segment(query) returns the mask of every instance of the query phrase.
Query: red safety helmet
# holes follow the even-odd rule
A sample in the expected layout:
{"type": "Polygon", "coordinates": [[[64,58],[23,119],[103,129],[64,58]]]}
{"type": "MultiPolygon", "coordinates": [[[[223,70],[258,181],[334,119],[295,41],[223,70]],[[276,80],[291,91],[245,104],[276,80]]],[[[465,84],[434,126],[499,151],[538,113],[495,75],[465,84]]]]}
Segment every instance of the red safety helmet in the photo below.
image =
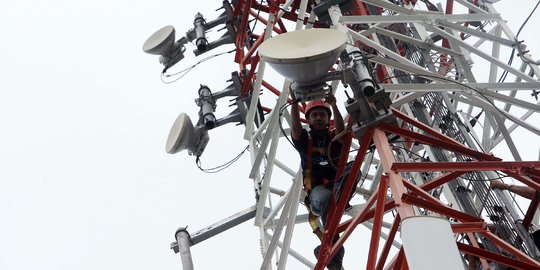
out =
{"type": "Polygon", "coordinates": [[[332,112],[330,104],[326,103],[324,99],[319,99],[321,100],[314,100],[307,103],[305,110],[305,116],[308,117],[311,110],[318,107],[326,109],[330,119],[332,115],[332,112]]]}

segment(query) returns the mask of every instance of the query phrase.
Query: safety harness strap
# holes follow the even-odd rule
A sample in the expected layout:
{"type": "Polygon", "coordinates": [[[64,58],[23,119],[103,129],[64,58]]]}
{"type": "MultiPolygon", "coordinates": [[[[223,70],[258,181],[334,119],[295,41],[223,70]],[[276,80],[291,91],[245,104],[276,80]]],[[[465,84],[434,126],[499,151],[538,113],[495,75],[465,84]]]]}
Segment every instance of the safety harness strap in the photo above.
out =
{"type": "MultiPolygon", "coordinates": [[[[309,193],[313,186],[312,180],[312,167],[313,145],[313,140],[310,134],[308,132],[308,143],[306,151],[306,158],[305,177],[304,182],[306,190],[309,193]]],[[[321,243],[323,239],[323,232],[319,226],[318,221],[318,216],[314,215],[311,211],[309,206],[310,202],[308,197],[306,195],[305,205],[307,209],[309,214],[308,221],[312,229],[312,232],[320,239],[321,243]]],[[[331,138],[331,134],[332,133],[328,132],[329,138],[331,138]]]]}
{"type": "Polygon", "coordinates": [[[320,240],[322,243],[323,237],[323,233],[317,222],[318,218],[318,217],[312,214],[310,210],[308,220],[313,232],[320,240]]]}
{"type": "Polygon", "coordinates": [[[313,145],[313,141],[310,135],[308,134],[307,156],[306,160],[305,175],[304,184],[307,191],[310,191],[312,188],[312,176],[311,172],[312,168],[312,163],[313,145]]]}

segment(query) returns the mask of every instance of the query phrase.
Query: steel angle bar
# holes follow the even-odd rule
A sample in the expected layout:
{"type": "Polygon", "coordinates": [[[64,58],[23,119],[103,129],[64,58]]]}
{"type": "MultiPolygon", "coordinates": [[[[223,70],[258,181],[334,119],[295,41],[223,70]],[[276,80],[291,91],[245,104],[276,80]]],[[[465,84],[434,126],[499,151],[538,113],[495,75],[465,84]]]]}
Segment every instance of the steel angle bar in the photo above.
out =
{"type": "MultiPolygon", "coordinates": [[[[462,5],[468,9],[476,13],[483,14],[488,13],[488,12],[480,8],[473,3],[469,2],[469,0],[452,0],[462,5]]],[[[484,3],[485,5],[485,0],[484,3]]]]}
{"type": "Polygon", "coordinates": [[[446,173],[419,186],[422,190],[426,191],[426,192],[436,188],[444,184],[457,178],[466,173],[467,172],[463,172],[455,171],[454,172],[446,173]]]}
{"type": "Polygon", "coordinates": [[[281,169],[288,174],[293,177],[295,176],[297,171],[295,171],[290,168],[286,165],[277,159],[276,160],[275,158],[274,163],[277,167],[281,169]]]}
{"type": "Polygon", "coordinates": [[[287,225],[283,241],[283,245],[281,251],[280,259],[278,265],[278,270],[285,270],[286,262],[288,257],[287,255],[290,249],[290,246],[295,226],[296,217],[298,210],[300,194],[302,191],[303,182],[303,178],[298,174],[293,184],[292,192],[290,200],[291,200],[291,204],[290,208],[288,212],[288,216],[287,225]]]}
{"type": "MultiPolygon", "coordinates": [[[[498,69],[496,65],[492,64],[490,64],[489,81],[490,82],[495,82],[499,81],[498,78],[498,69]]],[[[501,44],[497,42],[493,42],[492,47],[492,56],[497,59],[500,59],[501,48],[501,44]]],[[[500,37],[501,33],[501,29],[498,25],[494,28],[495,30],[495,35],[500,37]]],[[[523,73],[523,71],[520,67],[519,71],[523,73]]]]}
{"type": "Polygon", "coordinates": [[[397,5],[385,0],[362,0],[362,2],[376,6],[399,13],[406,14],[414,14],[415,10],[407,8],[397,5]]]}
{"type": "MultiPolygon", "coordinates": [[[[505,125],[503,120],[500,120],[501,116],[500,114],[494,114],[489,111],[485,111],[485,117],[484,130],[482,140],[482,145],[485,151],[491,151],[494,147],[493,141],[491,139],[491,134],[489,128],[493,127],[494,132],[493,133],[493,137],[501,137],[505,139],[506,144],[513,155],[515,159],[516,157],[512,151],[512,149],[515,145],[512,139],[509,135],[508,130],[505,125]],[[505,133],[508,133],[508,136],[505,136],[505,133]]],[[[518,159],[516,160],[521,160],[518,153],[518,159]]]]}
{"type": "Polygon", "coordinates": [[[482,94],[503,102],[526,109],[532,111],[536,112],[540,112],[540,105],[539,105],[532,103],[527,102],[510,96],[504,95],[501,94],[493,91],[488,91],[485,89],[475,90],[476,93],[480,93],[482,94]]]}
{"type": "MultiPolygon", "coordinates": [[[[523,115],[519,118],[519,119],[523,121],[527,120],[533,113],[532,111],[528,111],[523,115]]],[[[498,145],[502,140],[504,138],[499,137],[497,138],[492,138],[494,147],[495,146],[498,145]]],[[[519,125],[515,123],[508,128],[507,128],[510,133],[512,132],[519,127],[519,125]]],[[[540,101],[536,104],[540,105],[540,101]]]]}
{"type": "MultiPolygon", "coordinates": [[[[454,38],[456,39],[443,39],[443,45],[448,46],[454,50],[461,52],[462,54],[457,57],[453,58],[453,61],[459,69],[459,73],[462,73],[464,78],[466,78],[470,82],[476,82],[476,80],[470,64],[472,61],[469,51],[465,50],[461,44],[464,42],[460,39],[454,38]]],[[[458,34],[452,29],[444,29],[448,31],[444,31],[447,35],[458,36],[458,34]]],[[[424,26],[426,31],[429,31],[430,28],[435,28],[440,29],[432,25],[428,25],[427,23],[422,26],[424,26]]],[[[448,63],[451,64],[451,62],[448,63]]]]}
{"type": "Polygon", "coordinates": [[[259,99],[259,95],[262,83],[262,79],[265,71],[266,63],[265,61],[261,59],[257,67],[257,71],[258,77],[257,75],[255,83],[253,87],[253,93],[251,97],[250,104],[252,104],[248,110],[246,114],[246,126],[244,135],[244,139],[250,139],[253,131],[255,116],[257,112],[257,106],[253,105],[258,103],[259,99]]]}
{"type": "Polygon", "coordinates": [[[432,211],[458,220],[463,222],[482,222],[485,221],[481,218],[476,216],[470,215],[447,206],[438,204],[421,198],[410,195],[408,193],[404,193],[401,198],[403,202],[412,205],[432,211]]]}
{"type": "Polygon", "coordinates": [[[460,94],[466,96],[466,98],[455,95],[451,95],[455,99],[462,102],[474,104],[478,107],[491,111],[493,113],[501,114],[503,116],[507,118],[511,121],[524,128],[540,136],[540,129],[531,125],[523,120],[514,116],[511,114],[503,111],[496,107],[492,104],[486,101],[482,100],[475,96],[465,92],[461,92],[460,94]]]}
{"type": "MultiPolygon", "coordinates": [[[[351,220],[347,220],[340,224],[337,231],[339,232],[343,232],[341,238],[345,237],[348,230],[349,234],[355,229],[357,225],[361,224],[364,222],[373,218],[375,214],[375,209],[370,209],[372,208],[366,210],[366,207],[372,207],[368,204],[371,196],[366,199],[366,203],[359,209],[359,213],[355,215],[351,220]]],[[[384,207],[384,212],[386,213],[392,210],[394,210],[397,206],[396,202],[390,198],[386,200],[384,207]]],[[[372,197],[373,195],[375,193],[372,193],[372,197]]]]}
{"type": "Polygon", "coordinates": [[[430,194],[416,185],[406,180],[402,180],[405,187],[409,190],[409,194],[418,196],[423,198],[423,199],[442,206],[446,206],[445,204],[438,199],[434,197],[430,194]]]}
{"type": "MultiPolygon", "coordinates": [[[[383,228],[390,229],[392,227],[392,223],[386,221],[382,221],[381,223],[381,227],[383,228]]],[[[373,221],[371,220],[365,220],[367,221],[360,223],[363,225],[367,228],[370,228],[370,230],[373,226],[373,221]]],[[[389,198],[390,200],[390,196],[386,196],[384,199],[386,204],[386,202],[389,198]]]]}
{"type": "Polygon", "coordinates": [[[380,160],[377,165],[377,168],[375,173],[374,174],[374,178],[370,187],[370,190],[369,190],[371,193],[374,192],[375,188],[379,185],[381,175],[383,174],[384,169],[382,165],[380,160]]]}
{"type": "MultiPolygon", "coordinates": [[[[299,253],[291,249],[289,251],[289,255],[293,256],[296,259],[305,265],[313,269],[315,265],[308,259],[303,256],[299,253]]],[[[265,232],[265,236],[268,238],[272,238],[273,236],[267,232],[265,232]]],[[[283,244],[281,241],[277,241],[277,246],[281,248],[283,244]]]]}
{"type": "MultiPolygon", "coordinates": [[[[512,40],[517,40],[516,36],[508,26],[506,22],[507,21],[502,20],[497,23],[501,26],[501,27],[503,31],[508,38],[512,40]]],[[[482,12],[497,13],[495,9],[491,4],[485,3],[484,2],[484,7],[488,10],[484,10],[480,9],[481,11],[482,12]]],[[[474,9],[478,10],[478,7],[472,6],[475,8],[474,9]]],[[[463,2],[463,0],[459,1],[462,2],[463,2]]]]}
{"type": "MultiPolygon", "coordinates": [[[[258,171],[263,159],[266,154],[266,149],[271,140],[272,142],[271,149],[278,146],[276,145],[279,138],[279,129],[276,129],[278,123],[279,113],[279,108],[284,104],[286,100],[288,95],[288,91],[283,91],[280,95],[276,104],[270,115],[271,119],[266,130],[270,130],[272,132],[266,132],[262,141],[259,151],[255,160],[252,165],[252,168],[249,175],[249,178],[253,179],[258,171]]],[[[275,148],[274,151],[270,150],[270,152],[274,152],[273,158],[268,157],[269,163],[273,162],[275,156],[275,148]]]]}
{"type": "Polygon", "coordinates": [[[289,215],[288,215],[292,204],[291,195],[286,201],[282,212],[277,225],[274,230],[274,233],[271,240],[267,250],[260,268],[262,270],[267,270],[273,256],[272,255],[275,251],[277,246],[277,242],[278,242],[284,227],[289,215]]]}
{"type": "MultiPolygon", "coordinates": [[[[393,59],[398,62],[404,66],[407,66],[414,69],[419,69],[423,68],[419,66],[415,63],[405,58],[393,51],[392,51],[378,43],[373,41],[370,39],[364,36],[357,33],[351,29],[348,30],[350,31],[348,31],[350,35],[355,41],[359,41],[365,44],[370,47],[371,47],[393,59]]],[[[370,58],[371,61],[374,58],[370,58]]]]}
{"type": "Polygon", "coordinates": [[[291,129],[289,128],[283,128],[283,132],[281,132],[279,137],[281,138],[285,138],[283,137],[289,136],[291,129]],[[284,132],[285,134],[282,133],[284,132]]]}
{"type": "Polygon", "coordinates": [[[348,28],[348,27],[341,23],[339,21],[343,15],[342,14],[341,9],[336,5],[332,5],[328,10],[329,15],[332,22],[336,30],[340,31],[347,35],[347,43],[352,43],[352,37],[349,33],[349,35],[346,34],[351,32],[355,33],[353,30],[348,28]]]}
{"type": "Polygon", "coordinates": [[[271,116],[272,112],[270,112],[258,128],[251,136],[250,140],[259,139],[264,130],[266,130],[271,120],[271,116]]]}
{"type": "Polygon", "coordinates": [[[284,196],[286,193],[286,191],[274,187],[270,187],[270,193],[275,194],[279,196],[284,196]]]}
{"type": "Polygon", "coordinates": [[[458,85],[454,84],[436,83],[431,84],[423,83],[413,83],[411,84],[383,84],[384,88],[386,92],[418,92],[427,93],[432,92],[461,91],[465,91],[465,87],[461,87],[461,90],[458,85]]]}
{"type": "MultiPolygon", "coordinates": [[[[501,29],[500,25],[497,26],[492,28],[486,33],[490,35],[495,35],[495,33],[500,33],[500,29],[501,29]]],[[[487,41],[486,39],[480,39],[474,43],[473,46],[473,47],[477,48],[480,47],[483,43],[487,41]]],[[[499,35],[500,37],[500,34],[499,35]]]]}
{"type": "MultiPolygon", "coordinates": [[[[373,229],[373,223],[371,221],[367,221],[362,223],[362,225],[368,229],[371,230],[373,229]]],[[[397,248],[399,248],[401,247],[401,243],[395,240],[390,241],[391,245],[397,248]]],[[[381,232],[381,238],[385,240],[385,241],[389,241],[389,234],[384,232],[381,232]]],[[[392,228],[392,224],[387,223],[389,222],[383,222],[386,223],[386,224],[382,226],[390,230],[392,228]]]]}
{"type": "Polygon", "coordinates": [[[381,129],[385,131],[393,133],[400,136],[413,139],[420,143],[437,146],[443,149],[451,151],[465,155],[476,159],[493,160],[501,160],[492,155],[477,151],[466,146],[455,142],[453,139],[449,140],[448,139],[432,137],[420,134],[409,130],[397,128],[397,127],[382,123],[381,124],[381,129]]]}
{"type": "MultiPolygon", "coordinates": [[[[379,256],[379,260],[378,261],[375,269],[379,270],[383,269],[383,267],[388,257],[390,251],[391,245],[390,243],[394,244],[395,240],[394,239],[401,221],[400,215],[396,215],[389,233],[388,238],[389,240],[387,240],[379,256]],[[392,242],[388,241],[392,240],[392,242]]],[[[402,245],[400,243],[399,246],[395,246],[396,248],[401,249],[402,245]]]]}
{"type": "MultiPolygon", "coordinates": [[[[294,227],[295,216],[297,215],[300,194],[302,191],[302,179],[300,169],[296,173],[291,191],[293,192],[291,200],[292,202],[291,208],[289,212],[289,219],[284,239],[285,241],[282,246],[281,258],[277,269],[284,269],[286,264],[287,256],[286,256],[289,252],[290,248],[290,244],[294,227]]],[[[307,0],[302,0],[300,4],[299,15],[305,16],[304,15],[307,5],[307,0]]],[[[303,25],[303,20],[297,20],[296,26],[295,30],[300,30],[303,25]]],[[[289,81],[285,79],[284,85],[284,89],[289,89],[289,81]]],[[[284,90],[281,94],[279,100],[281,100],[284,91],[286,93],[285,98],[285,102],[287,99],[288,91],[284,90]]],[[[278,20],[284,13],[283,8],[278,14],[278,20]]],[[[289,5],[293,3],[293,0],[289,0],[285,5],[289,5]]],[[[278,100],[278,104],[282,104],[279,102],[278,100]]],[[[278,114],[278,119],[280,117],[278,114]]],[[[292,172],[292,170],[288,169],[292,172]]]]}
{"type": "Polygon", "coordinates": [[[390,105],[393,108],[400,108],[401,106],[406,104],[426,94],[427,93],[421,92],[409,92],[408,94],[402,95],[398,98],[392,101],[394,102],[390,105]]]}
{"type": "MultiPolygon", "coordinates": [[[[269,195],[270,191],[270,186],[271,174],[270,175],[265,175],[260,193],[259,200],[257,203],[258,210],[257,211],[257,215],[255,219],[255,224],[259,224],[262,218],[262,212],[261,212],[264,207],[266,203],[266,199],[269,195]]],[[[257,170],[255,170],[253,175],[253,179],[260,177],[258,171],[259,173],[259,168],[261,161],[262,163],[262,158],[257,160],[257,158],[266,156],[265,149],[260,149],[256,155],[255,159],[252,163],[257,165],[257,170]]],[[[269,169],[271,173],[273,167],[272,163],[274,159],[275,155],[275,151],[269,151],[273,154],[268,157],[270,166],[266,169],[269,169]]],[[[271,148],[277,143],[273,140],[271,148]]]]}
{"type": "Polygon", "coordinates": [[[295,224],[298,224],[305,223],[309,222],[309,214],[305,213],[307,214],[297,214],[295,218],[295,224]]]}
{"type": "Polygon", "coordinates": [[[444,21],[437,21],[436,23],[442,26],[451,28],[460,32],[466,33],[483,39],[492,41],[506,46],[511,47],[515,46],[517,44],[515,40],[510,40],[491,34],[474,29],[462,26],[462,25],[450,22],[444,21]]]}
{"type": "MultiPolygon", "coordinates": [[[[540,82],[516,82],[494,83],[468,83],[464,84],[459,82],[449,83],[450,79],[446,79],[444,83],[418,84],[381,84],[384,88],[386,92],[419,92],[448,91],[454,92],[459,91],[471,91],[471,88],[475,89],[479,92],[494,97],[502,96],[501,99],[505,99],[512,100],[513,97],[496,93],[498,91],[529,91],[535,89],[540,89],[540,82]]],[[[533,106],[538,107],[538,104],[528,103],[528,106],[533,106]]]]}
{"type": "MultiPolygon", "coordinates": [[[[374,156],[374,152],[369,152],[365,155],[363,164],[361,168],[360,174],[363,175],[365,182],[365,179],[369,179],[370,178],[368,174],[371,166],[374,163],[372,162],[376,162],[374,156]],[[371,162],[366,162],[369,160],[371,160],[371,162]]],[[[374,176],[372,176],[371,179],[374,179],[374,176]]]]}
{"type": "Polygon", "coordinates": [[[516,69],[499,60],[476,48],[466,43],[452,35],[432,25],[433,26],[427,26],[429,29],[445,38],[454,42],[458,44],[465,49],[472,53],[473,53],[507,71],[519,77],[525,81],[532,82],[536,82],[536,80],[516,69]]]}
{"type": "MultiPolygon", "coordinates": [[[[540,263],[535,260],[522,252],[516,248],[512,245],[501,239],[498,236],[488,231],[487,231],[480,233],[484,236],[490,241],[505,250],[512,255],[519,259],[525,263],[534,265],[532,267],[529,266],[522,269],[540,269],[540,263]]],[[[512,263],[511,266],[513,266],[512,263]]]]}
{"type": "MultiPolygon", "coordinates": [[[[292,249],[289,249],[288,254],[292,256],[292,257],[296,259],[300,262],[307,266],[308,268],[313,269],[315,266],[316,265],[299,253],[292,249]]],[[[278,241],[278,247],[282,248],[283,247],[283,243],[280,241],[278,241]]]]}
{"type": "MultiPolygon", "coordinates": [[[[392,258],[387,266],[383,268],[384,270],[399,269],[409,269],[407,264],[403,247],[401,247],[396,255],[392,258]]],[[[383,265],[380,266],[383,267],[383,265]]]]}
{"type": "Polygon", "coordinates": [[[387,27],[393,24],[389,23],[380,23],[378,24],[368,25],[369,28],[364,30],[358,31],[358,33],[364,36],[368,36],[374,34],[376,30],[375,28],[385,29],[387,27]]]}
{"type": "Polygon", "coordinates": [[[412,163],[394,162],[391,167],[391,170],[400,172],[413,171],[423,171],[428,172],[437,171],[460,172],[483,171],[509,171],[513,172],[520,171],[522,167],[540,169],[540,162],[536,161],[485,161],[460,162],[416,162],[412,163]]]}
{"type": "Polygon", "coordinates": [[[489,111],[484,111],[484,117],[483,128],[481,144],[482,150],[486,152],[491,152],[493,148],[492,145],[492,141],[490,141],[490,137],[493,130],[493,134],[497,134],[498,126],[495,120],[494,116],[498,116],[500,114],[493,114],[491,111],[487,110],[489,111]]]}
{"type": "Polygon", "coordinates": [[[434,44],[428,40],[424,41],[408,36],[377,26],[372,27],[376,33],[383,35],[403,41],[410,44],[415,45],[424,49],[429,49],[437,51],[441,53],[453,55],[462,55],[462,53],[446,48],[439,46],[434,44]]]}
{"type": "Polygon", "coordinates": [[[283,130],[285,133],[284,135],[283,132],[280,132],[280,133],[279,137],[282,138],[286,137],[284,136],[289,136],[286,134],[290,134],[290,130],[292,129],[289,128],[283,128],[283,130]]]}
{"type": "Polygon", "coordinates": [[[280,210],[282,210],[290,195],[293,188],[292,184],[291,186],[287,192],[282,196],[277,204],[270,211],[262,224],[263,228],[268,228],[270,227],[269,223],[271,223],[277,215],[278,214],[280,210]]]}
{"type": "Polygon", "coordinates": [[[194,233],[190,240],[191,241],[191,245],[195,245],[216,235],[234,227],[248,220],[253,218],[255,216],[256,206],[252,206],[235,214],[234,214],[229,217],[211,225],[194,233]]]}
{"type": "Polygon", "coordinates": [[[451,224],[452,231],[455,233],[459,233],[476,232],[484,231],[487,227],[487,223],[485,222],[465,222],[463,223],[457,223],[451,224]]]}
{"type": "MultiPolygon", "coordinates": [[[[472,148],[478,150],[475,146],[475,142],[469,134],[469,133],[465,125],[461,125],[458,123],[460,122],[456,123],[456,127],[461,133],[463,137],[462,143],[466,145],[468,145],[472,148]]],[[[451,100],[447,92],[443,93],[441,93],[442,100],[443,100],[447,107],[449,113],[453,115],[458,115],[457,107],[460,106],[459,102],[451,100]]],[[[464,121],[469,124],[471,124],[467,121],[464,121]]]]}
{"type": "MultiPolygon", "coordinates": [[[[432,80],[444,82],[448,81],[448,78],[442,77],[435,73],[433,73],[411,62],[403,61],[406,58],[396,59],[398,60],[390,59],[378,56],[373,56],[369,56],[370,61],[395,68],[414,75],[422,76],[426,76],[432,80]]],[[[397,55],[396,55],[396,57],[402,57],[397,55]]]]}
{"type": "MultiPolygon", "coordinates": [[[[271,138],[271,140],[271,144],[267,159],[268,163],[267,163],[265,176],[263,180],[263,184],[261,192],[257,206],[257,212],[255,220],[257,225],[262,219],[262,211],[266,203],[267,196],[269,196],[269,188],[272,176],[274,166],[274,162],[276,154],[279,141],[279,131],[276,127],[279,115],[278,113],[274,113],[272,116],[272,120],[268,127],[273,131],[266,134],[272,137],[267,139],[266,135],[263,144],[266,140],[266,147],[271,138]]],[[[250,178],[253,179],[256,177],[259,171],[259,166],[260,166],[265,155],[265,150],[262,146],[252,164],[253,165],[252,170],[250,174],[250,178]]],[[[279,110],[281,104],[285,102],[288,95],[288,91],[283,91],[280,95],[274,109],[276,112],[279,110]]]]}
{"type": "MultiPolygon", "coordinates": [[[[255,116],[256,112],[257,112],[256,107],[254,104],[258,104],[259,99],[259,95],[266,65],[265,61],[261,59],[257,67],[257,75],[250,103],[254,105],[249,107],[246,117],[246,126],[244,136],[245,139],[250,139],[253,128],[255,116]]],[[[275,23],[275,15],[271,12],[269,12],[268,17],[265,34],[264,36],[264,40],[267,40],[271,35],[273,31],[273,27],[275,23]]]]}
{"type": "Polygon", "coordinates": [[[481,248],[477,248],[458,242],[457,245],[460,251],[474,256],[488,259],[495,262],[513,267],[517,267],[520,269],[540,269],[540,267],[530,263],[521,261],[493,252],[481,248]]]}
{"type": "MultiPolygon", "coordinates": [[[[526,70],[527,66],[528,65],[524,62],[522,62],[520,66],[520,71],[524,72],[526,70]]],[[[508,96],[515,97],[517,93],[517,92],[515,89],[508,94],[508,96]]],[[[509,111],[511,106],[510,104],[506,104],[504,108],[504,110],[508,112],[509,111]]],[[[515,82],[517,83],[521,83],[521,80],[519,78],[515,78],[515,82]]],[[[531,75],[534,75],[530,73],[528,73],[531,75]]]]}
{"type": "MultiPolygon", "coordinates": [[[[392,109],[393,114],[400,119],[408,123],[430,135],[439,140],[442,140],[442,142],[438,142],[438,145],[441,145],[441,143],[449,143],[461,148],[465,148],[466,147],[459,142],[454,139],[448,136],[439,132],[428,125],[415,119],[408,115],[396,109],[392,109]]],[[[411,130],[406,129],[388,125],[381,123],[381,126],[392,129],[396,134],[405,135],[406,133],[408,137],[419,137],[416,139],[426,136],[411,130]]]]}
{"type": "Polygon", "coordinates": [[[392,164],[396,162],[386,134],[383,130],[376,128],[373,132],[373,141],[376,147],[377,152],[379,155],[381,160],[381,164],[384,169],[384,173],[388,173],[389,177],[389,185],[393,195],[393,199],[398,207],[397,208],[398,212],[402,218],[404,218],[415,215],[412,205],[406,203],[402,201],[401,196],[406,193],[405,187],[404,187],[401,176],[393,171],[391,168],[392,164]]]}
{"type": "MultiPolygon", "coordinates": [[[[343,233],[339,239],[335,244],[335,245],[339,244],[341,247],[348,238],[357,226],[367,220],[366,216],[370,213],[373,214],[375,210],[374,209],[370,210],[375,202],[378,194],[374,193],[366,201],[365,205],[360,214],[356,216],[351,220],[347,221],[340,225],[340,227],[345,227],[345,230],[343,230],[343,233]]],[[[370,216],[370,218],[374,216],[370,216]]]]}
{"type": "Polygon", "coordinates": [[[489,139],[491,135],[491,130],[495,131],[497,125],[493,117],[493,113],[489,110],[484,112],[484,119],[482,128],[483,128],[481,144],[482,150],[486,152],[490,152],[492,151],[491,142],[489,139]]]}
{"type": "Polygon", "coordinates": [[[382,223],[384,212],[383,208],[385,201],[387,189],[388,189],[389,179],[388,175],[383,175],[380,182],[376,197],[375,210],[375,214],[373,222],[373,227],[371,236],[369,252],[368,253],[367,266],[369,267],[375,265],[381,236],[382,228],[382,223]]]}
{"type": "Polygon", "coordinates": [[[451,14],[431,13],[429,14],[420,14],[402,15],[404,14],[383,16],[379,15],[346,16],[341,16],[340,22],[347,24],[384,23],[392,24],[395,23],[411,23],[415,22],[418,23],[438,21],[460,22],[481,21],[495,21],[502,20],[499,14],[451,14]]]}
{"type": "MultiPolygon", "coordinates": [[[[537,77],[540,77],[540,68],[538,65],[538,61],[529,61],[533,59],[532,58],[532,57],[530,53],[526,52],[525,54],[524,52],[522,58],[531,59],[528,61],[523,61],[526,62],[537,77]]],[[[501,26],[502,30],[509,39],[518,41],[517,40],[517,38],[508,26],[505,20],[500,21],[496,22],[501,26]]],[[[485,8],[487,8],[489,12],[493,13],[497,13],[494,7],[490,4],[489,3],[485,3],[485,8]]]]}
{"type": "Polygon", "coordinates": [[[537,212],[537,209],[539,201],[539,195],[540,195],[538,191],[536,191],[532,199],[524,217],[523,222],[524,223],[523,225],[527,228],[529,228],[536,212],[537,212]]]}
{"type": "Polygon", "coordinates": [[[299,9],[298,10],[298,15],[299,15],[296,21],[296,25],[295,29],[298,30],[302,29],[302,28],[304,24],[304,18],[307,8],[308,0],[301,0],[299,9]],[[299,17],[302,16],[302,18],[299,17]]]}
{"type": "Polygon", "coordinates": [[[291,5],[294,1],[295,0],[287,0],[280,8],[279,6],[279,11],[277,17],[278,21],[284,15],[286,11],[291,5]]]}
{"type": "MultiPolygon", "coordinates": [[[[495,115],[493,116],[497,124],[499,132],[503,137],[504,138],[509,149],[515,161],[522,161],[522,159],[511,136],[504,123],[504,122],[499,115],[495,115]]],[[[492,139],[490,140],[492,148],[494,148],[492,139]]]]}

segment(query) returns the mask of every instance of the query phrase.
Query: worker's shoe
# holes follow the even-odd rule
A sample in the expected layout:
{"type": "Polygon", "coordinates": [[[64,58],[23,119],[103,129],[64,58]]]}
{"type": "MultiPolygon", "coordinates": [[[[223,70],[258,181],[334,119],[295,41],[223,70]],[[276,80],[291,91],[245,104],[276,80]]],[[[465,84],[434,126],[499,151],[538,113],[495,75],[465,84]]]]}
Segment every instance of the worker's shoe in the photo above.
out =
{"type": "Polygon", "coordinates": [[[332,259],[327,266],[328,269],[331,270],[341,270],[342,268],[343,259],[344,255],[345,252],[344,247],[341,247],[336,254],[332,259]]]}
{"type": "MultiPolygon", "coordinates": [[[[331,270],[341,270],[342,268],[342,264],[345,251],[343,246],[342,246],[335,255],[330,261],[327,266],[328,269],[331,270]]],[[[314,251],[315,257],[318,258],[319,253],[320,249],[320,245],[314,249],[314,251]]]]}

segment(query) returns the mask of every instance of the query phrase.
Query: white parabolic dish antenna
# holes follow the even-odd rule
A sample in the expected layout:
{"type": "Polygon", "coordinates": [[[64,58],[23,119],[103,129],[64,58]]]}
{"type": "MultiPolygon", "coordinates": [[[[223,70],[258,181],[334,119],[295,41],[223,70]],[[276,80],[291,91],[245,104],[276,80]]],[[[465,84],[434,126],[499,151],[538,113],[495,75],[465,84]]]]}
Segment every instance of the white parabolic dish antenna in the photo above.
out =
{"type": "Polygon", "coordinates": [[[175,41],[175,30],[173,26],[168,25],[160,29],[150,36],[143,45],[143,51],[150,54],[161,55],[168,52],[172,48],[175,41]]]}
{"type": "Polygon", "coordinates": [[[310,84],[315,82],[325,75],[335,62],[337,58],[346,46],[347,36],[338,30],[321,28],[315,28],[290,32],[279,35],[267,40],[261,44],[258,50],[259,54],[263,60],[270,64],[275,70],[285,77],[297,83],[304,84],[310,84]]]}
{"type": "Polygon", "coordinates": [[[192,139],[194,132],[194,127],[189,116],[185,113],[181,113],[177,118],[172,126],[167,139],[166,144],[166,153],[173,154],[183,150],[193,148],[193,144],[192,139]]]}

